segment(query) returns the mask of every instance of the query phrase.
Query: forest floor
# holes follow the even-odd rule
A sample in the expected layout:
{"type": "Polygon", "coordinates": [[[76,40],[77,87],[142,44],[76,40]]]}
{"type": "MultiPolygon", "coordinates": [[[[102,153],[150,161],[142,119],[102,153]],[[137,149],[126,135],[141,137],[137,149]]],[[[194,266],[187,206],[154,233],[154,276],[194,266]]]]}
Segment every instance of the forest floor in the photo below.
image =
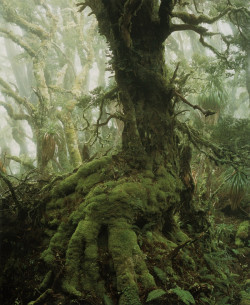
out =
{"type": "MultiPolygon", "coordinates": [[[[217,210],[210,216],[211,220],[210,248],[207,254],[203,253],[204,247],[202,238],[194,246],[189,248],[189,256],[194,258],[196,264],[201,264],[198,269],[191,270],[188,262],[177,256],[173,265],[174,272],[173,278],[180,276],[181,281],[191,284],[189,290],[195,298],[195,304],[200,305],[250,305],[250,288],[249,259],[250,255],[249,242],[249,221],[245,215],[241,213],[229,215],[217,210]],[[239,228],[245,223],[246,227],[240,235],[239,228]],[[195,297],[199,292],[199,297],[195,297]]],[[[46,228],[38,221],[44,212],[42,205],[37,204],[45,198],[37,198],[35,203],[27,209],[25,215],[18,215],[16,209],[12,209],[13,202],[2,201],[1,206],[0,231],[1,260],[2,272],[0,279],[0,305],[24,305],[37,298],[41,293],[41,285],[47,268],[40,255],[48,247],[49,237],[45,234],[46,228]]],[[[175,303],[165,303],[159,300],[155,303],[146,302],[145,296],[145,304],[194,304],[191,300],[179,295],[175,303]]],[[[53,294],[54,304],[61,304],[61,294],[56,292],[53,294]]],[[[91,304],[102,305],[93,301],[93,303],[71,303],[74,304],[91,304]]],[[[33,303],[34,304],[53,304],[49,302],[33,303]]],[[[159,286],[160,282],[160,270],[158,270],[159,286]]],[[[64,264],[58,260],[58,264],[64,264]]],[[[187,290],[179,290],[183,293],[187,290]]],[[[152,262],[154,260],[152,251],[152,262]]],[[[176,290],[176,294],[181,293],[176,290]]]]}

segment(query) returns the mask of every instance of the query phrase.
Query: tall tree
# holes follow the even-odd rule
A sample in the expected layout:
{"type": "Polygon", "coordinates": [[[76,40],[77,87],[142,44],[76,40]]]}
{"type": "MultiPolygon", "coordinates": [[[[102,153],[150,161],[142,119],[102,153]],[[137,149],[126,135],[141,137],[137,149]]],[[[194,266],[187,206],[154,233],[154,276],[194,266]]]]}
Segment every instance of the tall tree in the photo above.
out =
{"type": "MultiPolygon", "coordinates": [[[[196,300],[201,300],[205,290],[203,286],[197,287],[196,282],[201,272],[198,262],[206,259],[201,246],[190,254],[187,246],[203,238],[208,229],[208,222],[204,211],[197,207],[192,200],[194,187],[190,166],[192,156],[191,141],[197,146],[202,145],[210,148],[212,158],[216,161],[223,156],[225,161],[224,151],[200,137],[199,133],[177,119],[178,114],[175,108],[178,100],[208,116],[215,112],[192,104],[183,96],[175,84],[179,65],[172,71],[166,66],[164,41],[174,32],[190,30],[198,34],[203,45],[218,53],[214,47],[208,44],[206,37],[215,36],[203,25],[213,23],[235,9],[226,3],[220,12],[214,9],[210,12],[217,12],[213,17],[204,13],[190,14],[189,3],[179,0],[87,0],[79,4],[80,12],[89,7],[97,19],[100,33],[105,36],[112,54],[111,63],[115,73],[116,87],[101,96],[101,110],[95,126],[96,139],[99,135],[99,129],[114,119],[122,121],[124,126],[122,134],[122,149],[118,154],[97,159],[82,165],[74,172],[66,177],[58,177],[43,189],[50,190],[45,199],[45,209],[41,222],[47,229],[44,233],[47,237],[43,244],[44,250],[40,257],[46,262],[47,273],[38,291],[42,293],[31,304],[47,303],[54,304],[63,303],[104,304],[137,305],[152,301],[163,305],[168,297],[173,304],[178,302],[178,296],[185,303],[194,304],[195,300],[189,291],[193,290],[196,300]],[[113,99],[113,95],[119,101],[119,111],[112,113],[102,121],[103,106],[105,99],[113,99]],[[190,278],[184,277],[182,265],[188,265],[190,278]],[[193,233],[192,240],[184,231],[193,233]]],[[[75,105],[71,100],[68,105],[70,112],[75,105]]],[[[195,0],[191,12],[198,11],[195,0]]],[[[62,120],[68,124],[67,112],[62,120]]],[[[208,288],[210,294],[214,289],[208,288]]]]}
{"type": "MultiPolygon", "coordinates": [[[[54,273],[58,273],[58,261],[63,261],[63,276],[60,281],[62,290],[74,298],[92,300],[106,298],[109,293],[116,291],[116,298],[119,305],[135,305],[142,304],[146,292],[156,289],[158,283],[152,271],[152,265],[161,265],[157,259],[164,253],[163,275],[172,268],[172,259],[181,248],[176,243],[181,242],[186,243],[188,238],[180,229],[173,215],[179,214],[182,220],[191,225],[198,232],[206,231],[206,220],[201,211],[195,209],[192,200],[194,186],[190,170],[190,162],[192,155],[190,144],[184,142],[180,130],[188,135],[189,139],[199,140],[198,134],[190,131],[188,127],[177,120],[174,100],[178,99],[208,116],[215,113],[192,104],[179,93],[174,85],[178,67],[172,73],[165,64],[164,42],[174,31],[191,30],[198,34],[203,45],[213,48],[205,41],[205,37],[215,35],[202,25],[214,23],[233,9],[228,5],[215,16],[208,16],[202,13],[196,15],[188,13],[182,1],[121,0],[87,0],[83,3],[79,3],[80,11],[90,7],[98,22],[100,33],[105,36],[112,52],[112,64],[115,74],[121,112],[110,115],[105,122],[97,121],[97,127],[104,126],[112,117],[123,121],[122,150],[118,155],[97,160],[83,166],[75,173],[58,184],[53,191],[53,197],[47,207],[47,215],[65,215],[61,222],[57,222],[57,227],[47,249],[43,252],[42,257],[54,273]],[[68,200],[72,203],[74,212],[67,212],[68,200]],[[154,249],[154,256],[149,263],[150,250],[154,249]]],[[[221,153],[213,145],[217,158],[221,153]]]]}

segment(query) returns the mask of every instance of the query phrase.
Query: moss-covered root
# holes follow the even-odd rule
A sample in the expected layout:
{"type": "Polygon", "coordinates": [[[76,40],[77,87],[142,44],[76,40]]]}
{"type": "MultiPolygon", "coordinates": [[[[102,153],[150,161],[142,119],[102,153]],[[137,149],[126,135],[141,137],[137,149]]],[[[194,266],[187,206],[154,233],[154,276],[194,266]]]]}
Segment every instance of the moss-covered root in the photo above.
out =
{"type": "Polygon", "coordinates": [[[97,239],[100,229],[100,225],[92,219],[87,219],[87,218],[79,222],[77,227],[69,242],[68,247],[66,253],[66,274],[62,284],[63,289],[68,293],[80,297],[81,295],[81,291],[95,291],[99,296],[103,296],[104,292],[104,285],[100,279],[98,263],[98,248],[97,239]]]}
{"type": "Polygon", "coordinates": [[[145,258],[137,242],[137,236],[125,219],[118,219],[109,225],[109,243],[108,241],[109,250],[112,256],[117,279],[117,289],[121,296],[119,301],[119,305],[137,305],[141,304],[139,296],[138,286],[141,286],[146,289],[153,289],[156,285],[153,276],[149,272],[145,262],[145,258]]]}

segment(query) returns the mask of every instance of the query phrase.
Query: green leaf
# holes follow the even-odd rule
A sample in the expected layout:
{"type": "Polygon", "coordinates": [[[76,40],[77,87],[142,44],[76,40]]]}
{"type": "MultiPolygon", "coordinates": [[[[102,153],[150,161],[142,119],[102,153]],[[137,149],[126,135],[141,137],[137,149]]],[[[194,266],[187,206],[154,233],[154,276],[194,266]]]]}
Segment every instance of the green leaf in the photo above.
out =
{"type": "Polygon", "coordinates": [[[191,304],[195,304],[195,301],[192,295],[189,291],[184,290],[177,286],[176,288],[170,290],[173,292],[179,297],[181,301],[188,305],[191,304]]]}
{"type": "Polygon", "coordinates": [[[148,295],[146,302],[150,302],[151,301],[159,298],[165,294],[166,294],[166,291],[165,291],[161,289],[158,289],[151,291],[148,295]]]}

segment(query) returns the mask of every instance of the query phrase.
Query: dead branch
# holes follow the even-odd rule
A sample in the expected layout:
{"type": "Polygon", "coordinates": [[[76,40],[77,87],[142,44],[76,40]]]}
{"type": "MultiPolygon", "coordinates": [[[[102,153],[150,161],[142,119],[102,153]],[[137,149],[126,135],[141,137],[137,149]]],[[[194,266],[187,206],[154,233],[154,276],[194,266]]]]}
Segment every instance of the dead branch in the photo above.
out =
{"type": "Polygon", "coordinates": [[[174,91],[174,94],[180,98],[184,103],[188,105],[194,109],[197,109],[202,112],[205,116],[206,117],[212,115],[214,115],[216,112],[215,111],[207,110],[204,109],[198,105],[194,105],[192,104],[185,98],[179,93],[176,91],[174,91]]]}
{"type": "Polygon", "coordinates": [[[20,208],[20,204],[16,196],[13,186],[11,182],[7,177],[7,176],[0,171],[0,177],[5,183],[8,187],[12,196],[13,200],[18,208],[19,206],[20,208]]]}

